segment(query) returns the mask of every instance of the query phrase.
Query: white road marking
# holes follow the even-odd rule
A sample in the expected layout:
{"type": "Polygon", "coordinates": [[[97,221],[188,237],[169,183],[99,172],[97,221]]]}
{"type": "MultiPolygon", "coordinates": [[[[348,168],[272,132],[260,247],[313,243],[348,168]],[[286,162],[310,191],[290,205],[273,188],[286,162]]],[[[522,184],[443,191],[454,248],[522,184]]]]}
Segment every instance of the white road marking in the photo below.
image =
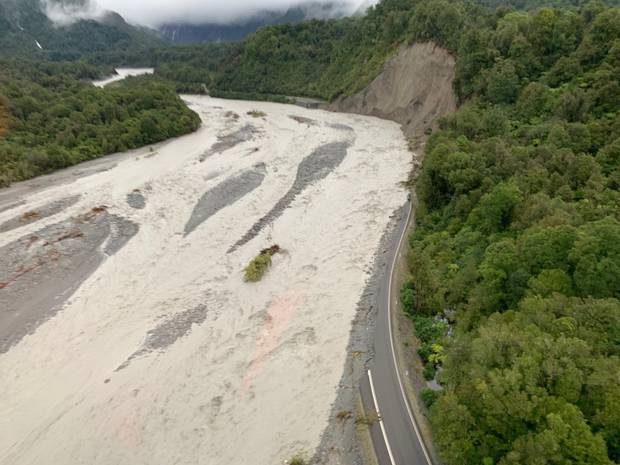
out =
{"type": "Polygon", "coordinates": [[[407,409],[408,416],[414,428],[416,435],[421,446],[427,463],[428,465],[432,465],[431,461],[424,442],[422,438],[408,402],[400,374],[396,357],[395,352],[392,328],[391,319],[391,300],[392,280],[396,262],[401,253],[401,246],[406,233],[411,214],[411,206],[410,206],[403,230],[397,246],[396,252],[389,275],[388,294],[388,330],[392,355],[402,397],[407,409]]]}
{"type": "Polygon", "coordinates": [[[379,417],[379,422],[382,433],[388,454],[392,465],[395,465],[395,463],[389,442],[387,436],[379,408],[375,393],[374,386],[370,369],[368,371],[369,382],[376,412],[379,417]]]}

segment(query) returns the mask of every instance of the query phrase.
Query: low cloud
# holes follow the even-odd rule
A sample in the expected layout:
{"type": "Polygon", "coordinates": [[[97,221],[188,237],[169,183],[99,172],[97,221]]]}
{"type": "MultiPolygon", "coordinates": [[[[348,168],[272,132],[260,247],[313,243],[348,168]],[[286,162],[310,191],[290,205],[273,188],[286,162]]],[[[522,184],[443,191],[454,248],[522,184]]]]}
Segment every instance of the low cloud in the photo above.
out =
{"type": "Polygon", "coordinates": [[[80,20],[91,19],[99,19],[105,14],[105,10],[99,4],[89,0],[82,2],[42,0],[42,5],[45,13],[51,21],[58,25],[62,26],[70,24],[80,20]]]}
{"type": "MultiPolygon", "coordinates": [[[[252,0],[104,0],[98,0],[102,9],[116,11],[131,21],[155,27],[167,23],[182,23],[193,24],[214,23],[218,24],[241,23],[263,12],[270,11],[285,11],[289,8],[311,3],[306,0],[263,0],[258,2],[252,0]]],[[[363,0],[344,0],[336,2],[339,7],[335,10],[342,14],[351,14],[363,4],[369,3],[363,0]]],[[[310,2],[317,4],[335,3],[328,0],[319,0],[310,2]]]]}

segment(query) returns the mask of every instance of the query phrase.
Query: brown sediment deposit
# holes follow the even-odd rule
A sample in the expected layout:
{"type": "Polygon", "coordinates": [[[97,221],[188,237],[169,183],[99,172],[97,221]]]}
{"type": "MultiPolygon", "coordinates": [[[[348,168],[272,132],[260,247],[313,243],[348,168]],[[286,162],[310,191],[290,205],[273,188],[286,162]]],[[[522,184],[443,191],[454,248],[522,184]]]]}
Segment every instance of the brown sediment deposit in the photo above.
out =
{"type": "Polygon", "coordinates": [[[406,137],[422,137],[436,127],[439,118],[456,111],[456,100],[452,87],[455,75],[455,58],[445,49],[433,43],[416,43],[410,46],[402,46],[386,63],[383,70],[366,88],[350,97],[346,97],[335,102],[329,108],[333,110],[370,115],[395,121],[401,124],[406,137]]]}

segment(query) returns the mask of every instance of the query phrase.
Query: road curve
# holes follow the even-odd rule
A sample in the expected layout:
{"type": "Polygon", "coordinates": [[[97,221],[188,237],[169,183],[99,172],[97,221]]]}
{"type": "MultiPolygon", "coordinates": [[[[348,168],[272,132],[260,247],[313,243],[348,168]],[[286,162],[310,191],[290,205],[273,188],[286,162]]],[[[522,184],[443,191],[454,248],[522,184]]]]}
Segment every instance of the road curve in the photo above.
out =
{"type": "Polygon", "coordinates": [[[371,425],[370,431],[379,465],[433,465],[408,402],[398,368],[394,347],[391,319],[393,297],[398,295],[398,289],[394,288],[392,283],[396,262],[402,257],[407,227],[411,216],[411,201],[405,205],[406,213],[399,224],[397,233],[398,241],[388,258],[388,271],[380,284],[377,295],[378,313],[374,339],[375,356],[360,385],[361,395],[366,411],[377,410],[381,420],[371,425]]]}

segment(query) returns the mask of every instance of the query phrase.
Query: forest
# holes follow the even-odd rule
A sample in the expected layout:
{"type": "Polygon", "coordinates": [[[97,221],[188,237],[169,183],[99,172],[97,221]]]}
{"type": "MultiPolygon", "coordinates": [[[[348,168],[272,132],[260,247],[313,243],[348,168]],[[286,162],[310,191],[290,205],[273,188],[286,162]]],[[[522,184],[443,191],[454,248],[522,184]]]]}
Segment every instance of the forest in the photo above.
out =
{"type": "Polygon", "coordinates": [[[66,64],[15,60],[0,62],[0,186],[6,186],[13,182],[23,180],[104,155],[147,145],[196,130],[200,124],[200,118],[186,106],[167,82],[149,77],[131,78],[100,90],[82,79],[99,77],[101,69],[84,63],[66,64]]]}
{"type": "MultiPolygon", "coordinates": [[[[164,69],[155,77],[132,78],[103,89],[96,88],[87,81],[114,74],[114,67],[125,63],[158,62],[168,58],[168,47],[152,33],[130,25],[119,16],[111,13],[99,21],[87,20],[64,26],[54,25],[44,13],[39,0],[0,0],[0,187],[107,154],[143,146],[193,131],[201,125],[198,115],[188,109],[175,92],[182,84],[182,79],[172,83],[164,69]]],[[[173,51],[178,62],[185,58],[181,49],[173,51]]]]}
{"type": "MultiPolygon", "coordinates": [[[[430,407],[435,443],[447,464],[612,464],[620,461],[620,10],[592,2],[579,9],[539,9],[529,12],[503,10],[486,17],[487,25],[463,12],[460,30],[452,31],[427,23],[439,41],[452,46],[458,58],[456,90],[462,103],[457,113],[442,120],[440,129],[430,138],[417,187],[417,227],[410,241],[409,263],[412,277],[400,294],[422,344],[418,352],[426,363],[425,376],[438,378],[443,387],[442,393],[424,392],[430,407]]],[[[429,19],[448,5],[440,0],[425,4],[429,19]]]]}

